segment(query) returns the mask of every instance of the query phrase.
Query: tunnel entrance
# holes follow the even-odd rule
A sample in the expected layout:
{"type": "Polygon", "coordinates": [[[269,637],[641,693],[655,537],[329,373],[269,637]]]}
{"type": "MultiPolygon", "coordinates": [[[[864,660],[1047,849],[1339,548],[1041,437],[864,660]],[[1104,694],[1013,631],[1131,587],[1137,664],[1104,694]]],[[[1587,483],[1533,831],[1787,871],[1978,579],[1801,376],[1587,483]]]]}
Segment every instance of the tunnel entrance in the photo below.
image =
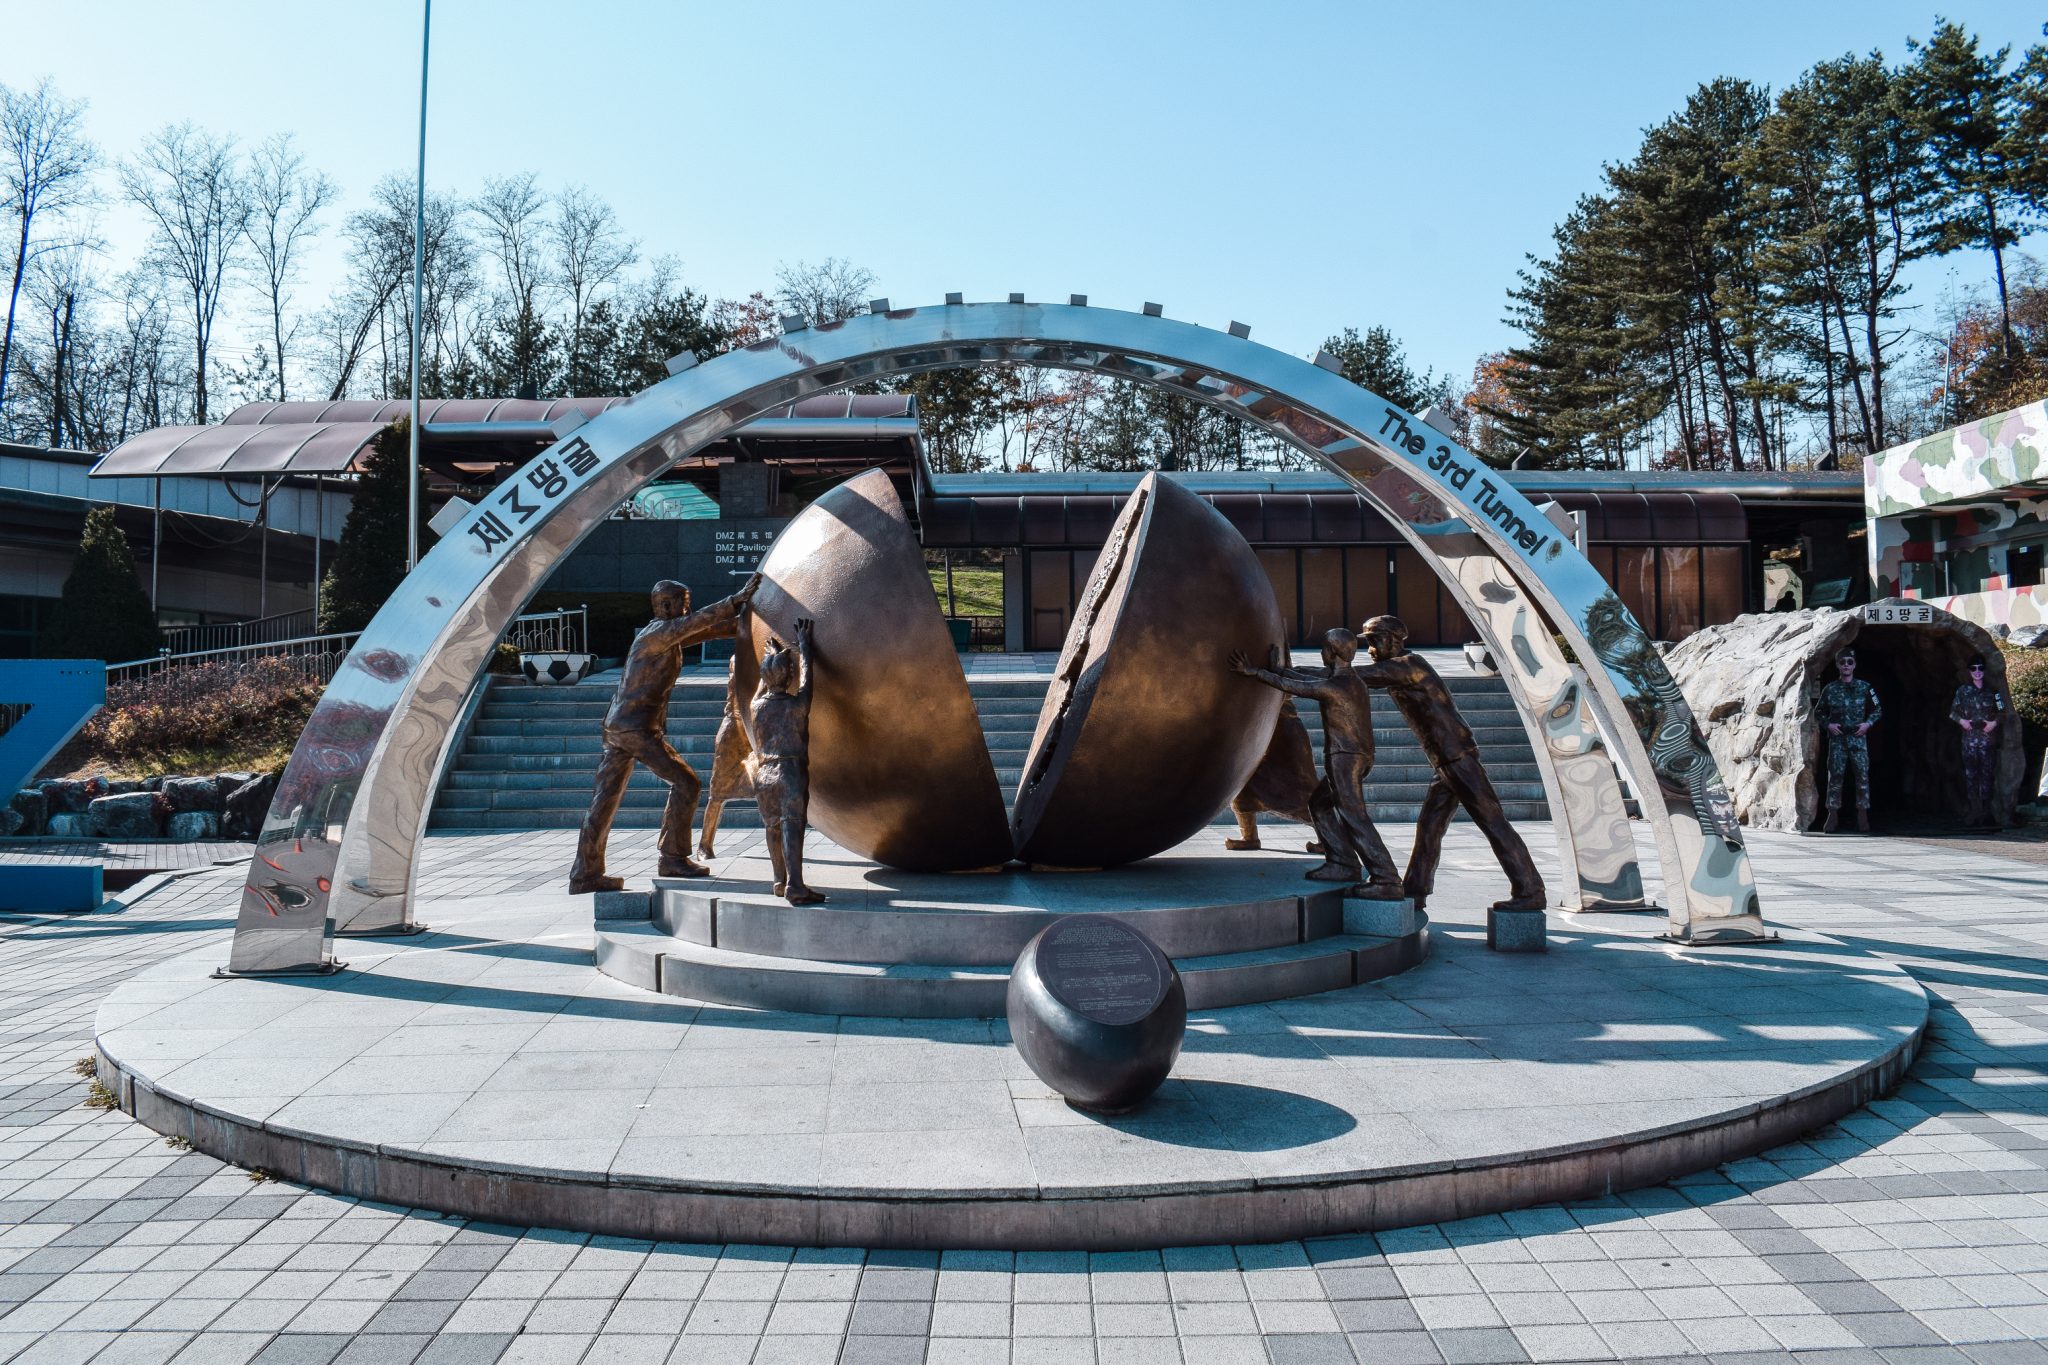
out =
{"type": "MultiPolygon", "coordinates": [[[[1979,651],[1966,636],[1940,625],[1866,623],[1852,641],[1858,657],[1858,676],[1877,690],[1884,716],[1870,734],[1872,832],[1963,828],[1966,811],[1960,729],[1949,717],[1956,688],[1968,679],[1967,663],[1983,654],[1988,666],[1986,686],[2006,690],[2003,667],[1995,649],[1979,651]]],[[[1854,795],[1845,781],[1842,815],[1844,827],[1853,828],[1854,795]]],[[[1818,819],[1825,819],[1826,741],[1824,736],[1817,779],[1824,792],[1818,819]]],[[[1820,686],[1836,677],[1832,658],[1821,660],[1820,686]]],[[[1995,800],[1993,806],[2009,817],[2009,807],[1995,800]]]]}

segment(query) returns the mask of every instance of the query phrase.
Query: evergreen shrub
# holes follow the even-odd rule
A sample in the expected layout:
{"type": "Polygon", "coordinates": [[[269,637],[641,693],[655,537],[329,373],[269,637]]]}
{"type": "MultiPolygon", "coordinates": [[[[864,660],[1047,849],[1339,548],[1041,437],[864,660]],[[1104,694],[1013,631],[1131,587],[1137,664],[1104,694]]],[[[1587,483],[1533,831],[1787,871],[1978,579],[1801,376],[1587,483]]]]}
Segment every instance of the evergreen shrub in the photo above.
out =
{"type": "Polygon", "coordinates": [[[163,642],[149,599],[138,578],[136,564],[125,534],[120,530],[112,506],[100,506],[87,513],[76,559],[64,584],[50,630],[40,639],[40,653],[49,658],[74,658],[121,662],[154,656],[163,642]]]}

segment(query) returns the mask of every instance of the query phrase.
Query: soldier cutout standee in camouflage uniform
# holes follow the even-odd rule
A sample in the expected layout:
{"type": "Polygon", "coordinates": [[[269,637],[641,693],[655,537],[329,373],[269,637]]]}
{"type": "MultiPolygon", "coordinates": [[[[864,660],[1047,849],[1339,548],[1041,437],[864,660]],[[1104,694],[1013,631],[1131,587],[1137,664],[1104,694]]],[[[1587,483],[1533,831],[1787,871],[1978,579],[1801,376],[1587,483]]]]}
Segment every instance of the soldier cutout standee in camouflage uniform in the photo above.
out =
{"type": "Polygon", "coordinates": [[[1973,658],[1968,666],[1969,680],[1956,689],[1950,717],[1961,726],[1966,825],[1996,827],[1993,805],[1993,783],[1998,759],[1994,736],[2007,707],[2002,691],[1985,685],[1986,665],[1981,658],[1973,658]]]}
{"type": "Polygon", "coordinates": [[[1836,657],[1838,679],[1824,686],[1816,713],[1828,736],[1828,766],[1827,813],[1822,832],[1833,833],[1838,827],[1845,770],[1854,774],[1858,830],[1869,830],[1870,785],[1867,734],[1883,715],[1879,698],[1869,683],[1855,679],[1856,655],[1853,648],[1844,648],[1836,657]]]}

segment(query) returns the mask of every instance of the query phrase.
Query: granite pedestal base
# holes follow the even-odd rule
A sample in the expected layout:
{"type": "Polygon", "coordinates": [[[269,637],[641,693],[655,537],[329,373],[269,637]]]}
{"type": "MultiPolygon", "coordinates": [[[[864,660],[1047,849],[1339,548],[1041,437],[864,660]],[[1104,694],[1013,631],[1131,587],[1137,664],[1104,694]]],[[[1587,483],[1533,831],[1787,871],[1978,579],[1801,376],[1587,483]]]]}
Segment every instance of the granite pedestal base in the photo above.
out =
{"type": "Polygon", "coordinates": [[[1544,910],[1507,910],[1490,908],[1486,914],[1487,946],[1497,953],[1541,953],[1547,950],[1547,922],[1544,910]]]}
{"type": "MultiPolygon", "coordinates": [[[[102,1005],[96,1032],[102,1078],[129,1114],[222,1159],[353,1196],[480,1218],[662,1240],[874,1247],[1103,1248],[1269,1241],[1446,1220],[1655,1183],[1781,1144],[1886,1093],[1910,1062],[1926,1019],[1926,998],[1903,969],[1813,934],[1721,954],[1658,942],[1639,917],[1583,915],[1552,931],[1547,955],[1488,953],[1478,895],[1438,895],[1422,965],[1378,982],[1267,1004],[1193,1009],[1174,1074],[1140,1112],[1112,1120],[1076,1112],[1028,1071],[1000,1020],[875,1018],[739,1008],[648,993],[596,970],[591,900],[539,892],[434,898],[428,935],[351,944],[349,970],[326,978],[214,980],[221,940],[125,982],[102,1005]]],[[[221,918],[232,917],[240,881],[221,883],[221,918]]]]}

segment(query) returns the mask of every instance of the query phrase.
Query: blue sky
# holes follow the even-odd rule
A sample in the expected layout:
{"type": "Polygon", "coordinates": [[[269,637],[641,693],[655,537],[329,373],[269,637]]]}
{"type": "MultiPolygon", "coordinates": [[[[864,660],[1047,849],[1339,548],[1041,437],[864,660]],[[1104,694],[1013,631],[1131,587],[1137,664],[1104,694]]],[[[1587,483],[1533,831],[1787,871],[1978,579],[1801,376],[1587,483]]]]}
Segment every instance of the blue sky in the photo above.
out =
{"type": "MultiPolygon", "coordinates": [[[[546,185],[581,182],[610,201],[646,253],[674,253],[695,285],[724,296],[770,287],[777,262],[846,256],[872,269],[895,303],[1080,292],[1113,307],[1160,300],[1170,315],[1219,326],[1241,318],[1261,341],[1303,353],[1342,325],[1389,325],[1421,363],[1467,375],[1475,355],[1510,344],[1503,292],[1558,218],[1700,82],[1727,73],[1779,87],[1816,60],[1875,47],[1895,56],[1933,24],[1934,8],[1885,0],[1598,4],[700,4],[438,0],[428,179],[466,194],[488,174],[534,169],[546,185]]],[[[20,86],[46,74],[89,105],[92,136],[118,156],[163,122],[185,118],[249,141],[286,129],[357,205],[382,173],[411,170],[418,72],[419,4],[372,0],[348,4],[9,0],[0,80],[20,86]]],[[[2042,5],[1988,0],[1943,8],[1995,44],[2039,41],[2042,5]]],[[[1988,262],[1960,256],[1922,280],[1929,315],[1949,264],[1965,287],[1988,278],[1988,262]]],[[[139,224],[114,205],[101,218],[119,261],[138,243],[139,224]]],[[[339,268],[332,230],[304,291],[317,297],[339,268]]]]}

